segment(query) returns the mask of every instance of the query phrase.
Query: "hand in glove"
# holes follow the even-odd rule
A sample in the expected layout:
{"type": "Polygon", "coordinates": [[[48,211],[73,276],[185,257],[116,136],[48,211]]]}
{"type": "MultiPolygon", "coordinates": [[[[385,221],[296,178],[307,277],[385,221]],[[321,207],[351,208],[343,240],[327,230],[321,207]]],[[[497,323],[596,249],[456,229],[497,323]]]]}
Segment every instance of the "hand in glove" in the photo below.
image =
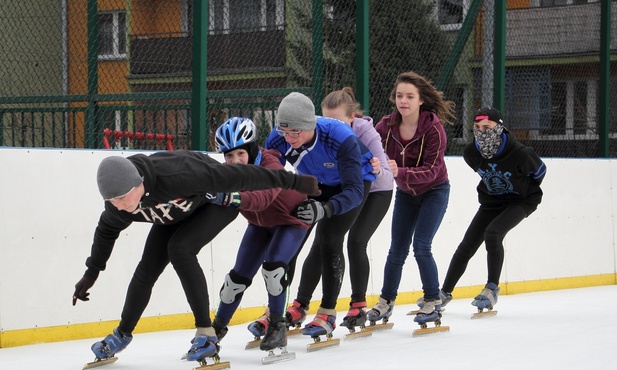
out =
{"type": "Polygon", "coordinates": [[[206,194],[206,197],[210,203],[215,204],[221,206],[230,206],[239,207],[241,203],[241,197],[239,192],[234,192],[230,193],[223,193],[209,194],[211,193],[206,194]]]}
{"type": "Polygon", "coordinates": [[[331,203],[327,202],[323,204],[320,202],[313,199],[308,200],[303,202],[293,211],[293,215],[300,220],[305,223],[311,225],[317,222],[325,217],[330,218],[333,212],[331,203]]]}
{"type": "Polygon", "coordinates": [[[75,290],[72,301],[73,306],[75,306],[78,299],[84,301],[89,301],[89,297],[90,293],[88,291],[94,284],[97,279],[87,274],[85,274],[77,283],[75,286],[75,290]]]}

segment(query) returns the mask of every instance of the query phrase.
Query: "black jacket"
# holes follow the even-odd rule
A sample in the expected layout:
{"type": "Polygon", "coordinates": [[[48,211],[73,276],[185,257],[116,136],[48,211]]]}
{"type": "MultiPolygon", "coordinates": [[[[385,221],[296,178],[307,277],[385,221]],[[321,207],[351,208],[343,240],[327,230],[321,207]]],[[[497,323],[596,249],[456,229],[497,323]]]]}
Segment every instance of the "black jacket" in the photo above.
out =
{"type": "Polygon", "coordinates": [[[96,228],[90,257],[85,261],[89,274],[96,278],[99,271],[104,270],[119,234],[133,222],[145,222],[162,225],[174,224],[191,216],[197,208],[209,203],[206,197],[210,193],[265,189],[279,187],[290,189],[294,184],[296,175],[283,170],[270,170],[256,166],[236,165],[224,165],[204,153],[180,150],[171,152],[158,152],[150,155],[138,154],[128,157],[144,178],[145,193],[137,210],[131,213],[119,210],[107,201],[96,228]]]}
{"type": "Polygon", "coordinates": [[[486,206],[494,205],[499,206],[507,202],[519,202],[529,211],[534,210],[541,201],[543,194],[540,185],[546,173],[546,167],[544,163],[531,147],[528,147],[517,141],[511,133],[505,130],[502,134],[503,142],[496,155],[490,159],[484,159],[475,140],[466,146],[463,155],[465,161],[472,169],[480,175],[481,180],[477,187],[478,199],[481,205],[486,206]]]}

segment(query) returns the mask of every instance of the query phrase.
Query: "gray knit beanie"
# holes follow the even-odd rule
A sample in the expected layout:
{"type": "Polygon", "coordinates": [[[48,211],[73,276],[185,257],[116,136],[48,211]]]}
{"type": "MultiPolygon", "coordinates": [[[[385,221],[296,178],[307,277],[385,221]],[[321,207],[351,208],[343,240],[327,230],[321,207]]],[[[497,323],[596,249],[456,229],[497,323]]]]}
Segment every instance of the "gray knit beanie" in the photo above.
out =
{"type": "Polygon", "coordinates": [[[310,98],[298,92],[292,92],[282,100],[278,108],[278,113],[276,119],[276,124],[282,128],[310,131],[315,129],[316,123],[315,110],[314,105],[310,98]]]}
{"type": "Polygon", "coordinates": [[[97,171],[97,179],[98,187],[103,199],[108,200],[125,195],[135,187],[141,184],[143,180],[134,164],[126,158],[117,156],[111,156],[102,160],[97,171]]]}

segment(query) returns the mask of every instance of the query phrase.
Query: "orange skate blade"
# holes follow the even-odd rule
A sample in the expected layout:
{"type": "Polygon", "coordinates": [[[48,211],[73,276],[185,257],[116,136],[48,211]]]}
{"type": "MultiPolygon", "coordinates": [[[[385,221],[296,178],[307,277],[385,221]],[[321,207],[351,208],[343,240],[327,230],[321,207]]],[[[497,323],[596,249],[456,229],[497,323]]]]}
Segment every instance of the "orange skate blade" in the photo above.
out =
{"type": "Polygon", "coordinates": [[[372,336],[372,330],[371,330],[367,328],[363,328],[358,331],[351,332],[345,335],[344,334],[344,339],[347,340],[351,340],[369,336],[372,336]]]}
{"type": "Polygon", "coordinates": [[[84,365],[83,369],[88,369],[92,368],[106,365],[111,364],[117,361],[119,359],[116,357],[110,357],[112,358],[102,359],[96,359],[95,361],[87,363],[84,365]]]}
{"type": "Polygon", "coordinates": [[[448,326],[436,326],[428,328],[430,327],[425,328],[417,329],[412,332],[412,336],[416,336],[434,333],[442,332],[446,332],[450,331],[450,327],[448,326]]]}
{"type": "Polygon", "coordinates": [[[484,311],[480,311],[476,313],[471,316],[471,319],[477,319],[495,316],[497,315],[498,311],[490,309],[491,310],[484,311]]]}
{"type": "Polygon", "coordinates": [[[193,370],[214,370],[230,368],[231,366],[229,361],[222,362],[218,361],[220,362],[215,362],[211,364],[205,364],[205,362],[200,366],[193,368],[193,370]]]}
{"type": "Polygon", "coordinates": [[[382,324],[377,324],[366,326],[365,329],[373,332],[376,331],[392,329],[394,325],[394,323],[380,323],[382,324]]]}
{"type": "Polygon", "coordinates": [[[261,342],[261,338],[257,337],[256,336],[254,340],[247,343],[245,347],[245,350],[248,350],[256,348],[260,346],[261,342]]]}
{"type": "Polygon", "coordinates": [[[302,329],[301,327],[295,327],[292,329],[293,328],[288,329],[287,334],[288,336],[300,334],[300,333],[302,329]]]}
{"type": "Polygon", "coordinates": [[[307,352],[312,352],[331,347],[340,345],[340,339],[328,339],[324,341],[320,340],[313,343],[307,345],[307,352]]]}

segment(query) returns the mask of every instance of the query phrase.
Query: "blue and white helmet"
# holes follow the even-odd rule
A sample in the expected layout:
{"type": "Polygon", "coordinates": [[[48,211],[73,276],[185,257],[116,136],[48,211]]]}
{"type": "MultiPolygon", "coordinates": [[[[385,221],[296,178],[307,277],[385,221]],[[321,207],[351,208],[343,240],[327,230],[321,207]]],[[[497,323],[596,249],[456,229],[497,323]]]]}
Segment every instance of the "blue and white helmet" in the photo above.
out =
{"type": "Polygon", "coordinates": [[[232,117],[223,123],[216,131],[216,148],[218,152],[222,152],[224,153],[249,143],[256,142],[258,141],[257,129],[253,121],[247,118],[239,117],[232,117]]]}

